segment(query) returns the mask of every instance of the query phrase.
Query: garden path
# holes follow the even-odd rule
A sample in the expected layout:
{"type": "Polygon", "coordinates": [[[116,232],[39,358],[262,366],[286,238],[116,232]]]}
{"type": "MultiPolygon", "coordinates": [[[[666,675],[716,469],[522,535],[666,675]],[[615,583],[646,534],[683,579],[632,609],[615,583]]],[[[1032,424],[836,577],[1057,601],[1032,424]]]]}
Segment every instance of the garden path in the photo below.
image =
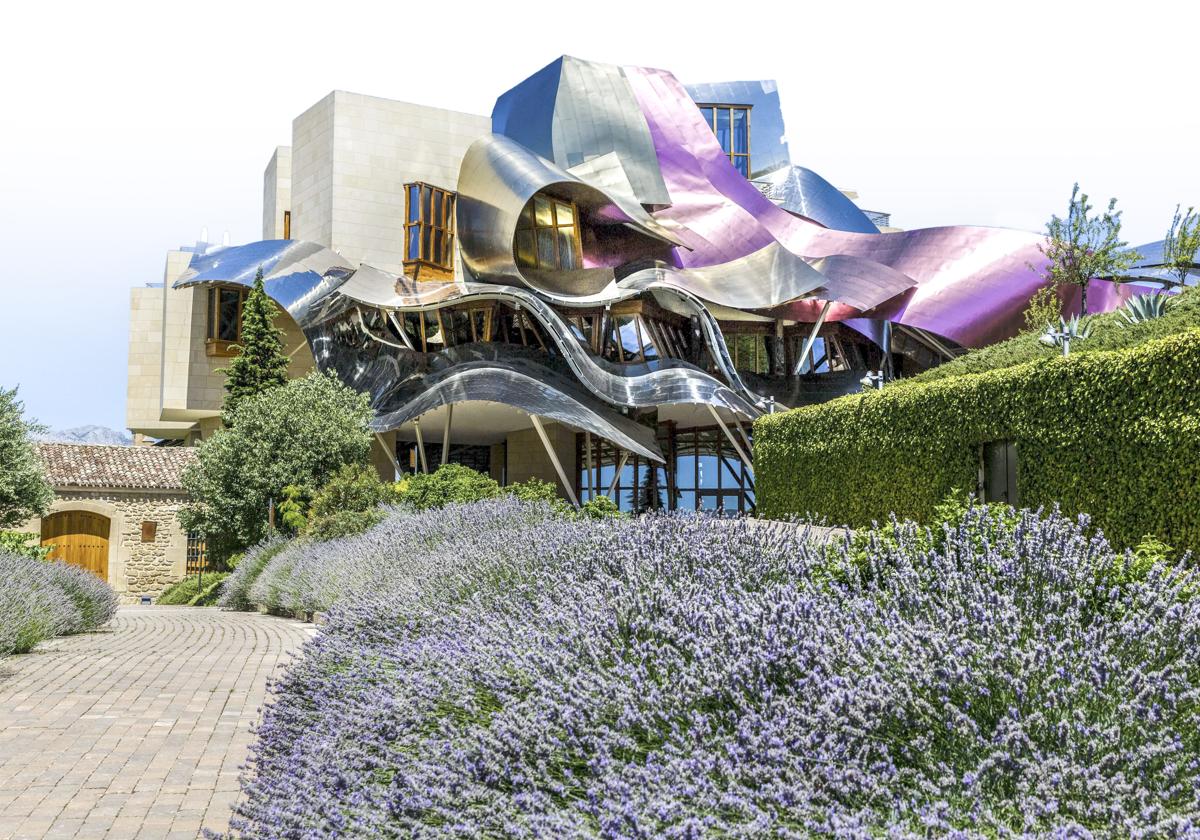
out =
{"type": "Polygon", "coordinates": [[[315,630],[310,624],[258,614],[185,607],[122,607],[108,627],[95,632],[43,642],[30,654],[0,660],[0,838],[196,838],[203,828],[225,830],[238,794],[238,772],[247,755],[251,732],[265,698],[267,680],[315,630]]]}

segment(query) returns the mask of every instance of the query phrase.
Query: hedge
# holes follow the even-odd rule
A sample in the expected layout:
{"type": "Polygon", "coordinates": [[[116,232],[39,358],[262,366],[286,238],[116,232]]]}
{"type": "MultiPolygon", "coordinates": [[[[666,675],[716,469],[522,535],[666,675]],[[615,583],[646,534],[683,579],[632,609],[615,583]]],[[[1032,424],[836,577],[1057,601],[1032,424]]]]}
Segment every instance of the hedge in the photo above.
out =
{"type": "Polygon", "coordinates": [[[1067,513],[1086,512],[1116,547],[1130,547],[1150,533],[1178,549],[1200,550],[1200,329],[1193,329],[1127,349],[1050,358],[998,370],[928,382],[902,381],[887,388],[761,418],[755,425],[754,454],[760,515],[771,519],[811,514],[858,528],[893,514],[923,521],[949,492],[976,488],[982,442],[1015,440],[1018,456],[1018,501],[1023,508],[1060,504],[1067,513]]]}

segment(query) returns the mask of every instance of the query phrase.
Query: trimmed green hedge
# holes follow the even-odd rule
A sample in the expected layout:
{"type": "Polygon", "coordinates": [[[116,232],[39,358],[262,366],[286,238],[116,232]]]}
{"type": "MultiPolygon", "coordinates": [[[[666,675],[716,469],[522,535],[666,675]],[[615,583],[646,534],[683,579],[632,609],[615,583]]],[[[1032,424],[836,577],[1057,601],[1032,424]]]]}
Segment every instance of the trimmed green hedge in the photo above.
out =
{"type": "Polygon", "coordinates": [[[1021,507],[1060,505],[1066,512],[1087,512],[1116,547],[1132,547],[1150,532],[1178,549],[1200,550],[1200,329],[1194,329],[1128,349],[1054,357],[1003,369],[928,382],[900,381],[885,389],[761,418],[755,425],[754,450],[759,514],[770,519],[812,514],[857,528],[892,514],[928,521],[936,505],[952,490],[971,490],[977,485],[981,443],[994,440],[1016,440],[1018,455],[1018,494],[1021,507]]]}

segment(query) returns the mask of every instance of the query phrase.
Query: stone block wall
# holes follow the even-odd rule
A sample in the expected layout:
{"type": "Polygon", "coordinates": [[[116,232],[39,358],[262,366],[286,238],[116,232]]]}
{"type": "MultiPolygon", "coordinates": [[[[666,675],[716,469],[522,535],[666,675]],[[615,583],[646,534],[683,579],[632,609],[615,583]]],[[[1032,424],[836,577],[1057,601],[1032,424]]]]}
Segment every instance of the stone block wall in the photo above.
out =
{"type": "MultiPolygon", "coordinates": [[[[108,518],[110,523],[108,566],[108,582],[126,603],[137,602],[144,594],[156,598],[169,586],[185,577],[187,536],[178,519],[179,510],[186,500],[183,493],[107,490],[58,490],[49,514],[75,510],[88,511],[108,518]],[[155,522],[155,532],[152,540],[143,542],[143,522],[155,522]]],[[[23,530],[41,534],[41,519],[32,519],[23,530]]]]}

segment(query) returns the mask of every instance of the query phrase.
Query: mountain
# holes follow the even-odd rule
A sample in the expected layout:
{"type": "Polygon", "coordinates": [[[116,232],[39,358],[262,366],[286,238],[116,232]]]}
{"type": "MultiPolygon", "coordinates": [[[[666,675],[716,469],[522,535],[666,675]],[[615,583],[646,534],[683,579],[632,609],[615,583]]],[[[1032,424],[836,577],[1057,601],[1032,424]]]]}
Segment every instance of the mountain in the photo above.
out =
{"type": "Polygon", "coordinates": [[[69,429],[59,430],[52,430],[40,436],[39,440],[55,442],[119,445],[132,445],[132,436],[125,430],[117,430],[97,425],[87,425],[69,429]]]}

